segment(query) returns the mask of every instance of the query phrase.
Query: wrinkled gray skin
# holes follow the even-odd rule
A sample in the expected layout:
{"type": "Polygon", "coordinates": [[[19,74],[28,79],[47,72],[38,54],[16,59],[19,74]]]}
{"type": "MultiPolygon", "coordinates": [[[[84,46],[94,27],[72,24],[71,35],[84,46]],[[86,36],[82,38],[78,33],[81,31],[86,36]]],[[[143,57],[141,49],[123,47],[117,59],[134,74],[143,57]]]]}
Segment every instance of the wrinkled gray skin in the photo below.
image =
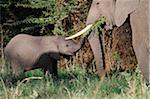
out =
{"type": "Polygon", "coordinates": [[[60,58],[60,55],[72,55],[81,48],[82,41],[78,43],[77,43],[72,40],[65,40],[65,38],[61,36],[33,36],[25,34],[20,34],[12,38],[5,48],[4,50],[4,54],[6,58],[10,63],[14,74],[17,75],[25,71],[28,71],[33,69],[40,68],[44,69],[45,73],[47,70],[48,72],[57,76],[57,60],[61,59],[60,58]]]}
{"type": "MultiPolygon", "coordinates": [[[[150,70],[149,61],[150,61],[149,57],[150,53],[149,48],[150,44],[149,46],[148,36],[149,38],[148,31],[148,21],[149,23],[148,16],[148,4],[149,6],[148,0],[93,0],[87,19],[87,25],[93,23],[98,19],[103,16],[105,16],[107,21],[106,25],[110,27],[110,30],[114,24],[115,27],[115,25],[119,27],[120,26],[124,23],[127,18],[130,17],[130,22],[132,30],[132,37],[133,45],[138,62],[138,63],[145,78],[149,81],[150,81],[150,70]]],[[[103,60],[102,59],[100,56],[100,52],[99,41],[98,41],[96,33],[92,32],[94,33],[91,33],[91,36],[89,39],[90,43],[93,47],[92,48],[94,52],[95,53],[97,53],[97,54],[94,54],[97,62],[97,64],[102,64],[99,62],[103,60]],[[96,35],[96,37],[92,36],[92,35],[96,35]],[[95,41],[92,39],[96,39],[95,41]],[[97,47],[98,45],[98,49],[97,47]]]]}

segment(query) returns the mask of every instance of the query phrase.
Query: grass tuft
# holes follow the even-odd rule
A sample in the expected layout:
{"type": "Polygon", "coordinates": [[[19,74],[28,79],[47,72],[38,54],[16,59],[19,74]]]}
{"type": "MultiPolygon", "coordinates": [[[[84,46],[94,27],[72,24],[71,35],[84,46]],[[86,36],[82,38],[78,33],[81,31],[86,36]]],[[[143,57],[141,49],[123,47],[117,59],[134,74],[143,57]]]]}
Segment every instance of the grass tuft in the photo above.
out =
{"type": "Polygon", "coordinates": [[[114,74],[110,77],[105,78],[102,82],[96,74],[88,74],[85,69],[81,69],[80,67],[74,67],[76,68],[63,69],[59,69],[58,79],[53,79],[50,77],[44,76],[43,72],[39,69],[27,72],[19,77],[14,79],[14,77],[10,75],[12,73],[5,72],[1,73],[0,88],[0,99],[23,99],[53,99],[98,99],[102,98],[107,99],[138,99],[136,98],[143,99],[148,99],[150,96],[150,92],[143,79],[142,78],[140,71],[137,69],[134,73],[120,72],[114,74]]]}

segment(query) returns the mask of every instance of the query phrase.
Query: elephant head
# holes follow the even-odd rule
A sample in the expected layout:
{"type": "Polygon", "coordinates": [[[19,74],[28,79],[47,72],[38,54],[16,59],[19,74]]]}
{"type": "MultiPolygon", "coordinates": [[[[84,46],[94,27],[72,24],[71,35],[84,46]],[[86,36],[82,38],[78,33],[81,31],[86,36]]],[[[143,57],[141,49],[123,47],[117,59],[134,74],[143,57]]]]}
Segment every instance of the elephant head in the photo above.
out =
{"type": "Polygon", "coordinates": [[[65,40],[65,37],[60,36],[59,38],[58,36],[58,40],[56,40],[57,45],[58,49],[58,51],[60,54],[69,55],[74,55],[74,53],[78,51],[81,47],[84,41],[84,39],[81,39],[78,43],[72,40],[65,40]]]}
{"type": "Polygon", "coordinates": [[[110,27],[110,29],[112,25],[121,26],[125,21],[129,14],[135,11],[138,6],[139,2],[139,0],[93,0],[87,19],[87,23],[85,24],[92,24],[96,21],[101,17],[106,17],[106,25],[109,25],[110,27]]]}
{"type": "MultiPolygon", "coordinates": [[[[89,13],[87,17],[87,20],[86,25],[88,26],[93,24],[101,17],[105,17],[106,19],[106,26],[110,28],[111,30],[112,26],[120,26],[125,22],[127,18],[130,18],[130,22],[132,31],[132,38],[133,46],[138,62],[139,65],[145,78],[150,81],[150,66],[149,68],[150,58],[149,60],[150,53],[148,37],[148,4],[149,4],[148,0],[93,0],[92,4],[90,8],[89,13]]],[[[100,42],[102,46],[102,44],[98,38],[99,38],[97,34],[93,32],[92,32],[89,37],[89,41],[93,51],[93,53],[98,53],[94,55],[96,59],[97,63],[97,65],[101,64],[100,61],[100,59],[102,63],[102,57],[100,57],[101,53],[102,49],[100,49],[100,42]],[[98,54],[99,52],[100,54],[98,54]],[[98,48],[95,48],[96,47],[98,48]]],[[[78,32],[81,34],[83,33],[78,32]]]]}

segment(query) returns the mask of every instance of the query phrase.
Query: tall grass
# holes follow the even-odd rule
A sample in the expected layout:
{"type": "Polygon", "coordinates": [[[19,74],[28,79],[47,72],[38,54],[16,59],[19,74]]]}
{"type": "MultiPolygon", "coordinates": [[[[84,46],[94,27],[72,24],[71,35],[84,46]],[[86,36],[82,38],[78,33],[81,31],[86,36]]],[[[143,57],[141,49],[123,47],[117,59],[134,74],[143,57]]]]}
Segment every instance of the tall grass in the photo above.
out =
{"type": "Polygon", "coordinates": [[[110,77],[108,77],[102,81],[100,80],[96,74],[88,74],[85,69],[83,69],[79,67],[71,68],[67,69],[59,69],[59,74],[57,79],[53,79],[50,77],[44,76],[43,72],[40,69],[27,72],[22,75],[18,77],[13,77],[11,73],[5,69],[5,72],[1,73],[0,82],[0,99],[148,99],[150,96],[150,92],[141,76],[140,71],[139,73],[138,68],[134,73],[120,72],[114,74],[110,77]]]}

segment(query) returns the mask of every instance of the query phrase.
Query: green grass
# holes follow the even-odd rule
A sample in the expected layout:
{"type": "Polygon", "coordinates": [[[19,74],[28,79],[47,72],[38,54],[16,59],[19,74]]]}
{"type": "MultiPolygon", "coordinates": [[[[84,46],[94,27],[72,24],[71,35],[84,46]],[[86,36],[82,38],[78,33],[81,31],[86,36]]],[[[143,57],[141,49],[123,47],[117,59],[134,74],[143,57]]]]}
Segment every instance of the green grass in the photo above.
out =
{"type": "Polygon", "coordinates": [[[74,68],[64,69],[59,69],[59,72],[58,79],[51,79],[51,77],[47,77],[43,75],[43,73],[40,69],[28,72],[19,76],[20,77],[13,77],[11,73],[9,71],[1,73],[0,82],[0,99],[148,99],[149,96],[150,98],[150,91],[145,84],[145,82],[143,81],[139,71],[138,72],[138,68],[135,73],[131,74],[131,73],[122,72],[113,74],[111,77],[108,77],[102,81],[100,80],[96,74],[90,74],[86,73],[86,70],[85,70],[78,67],[74,68]]]}

